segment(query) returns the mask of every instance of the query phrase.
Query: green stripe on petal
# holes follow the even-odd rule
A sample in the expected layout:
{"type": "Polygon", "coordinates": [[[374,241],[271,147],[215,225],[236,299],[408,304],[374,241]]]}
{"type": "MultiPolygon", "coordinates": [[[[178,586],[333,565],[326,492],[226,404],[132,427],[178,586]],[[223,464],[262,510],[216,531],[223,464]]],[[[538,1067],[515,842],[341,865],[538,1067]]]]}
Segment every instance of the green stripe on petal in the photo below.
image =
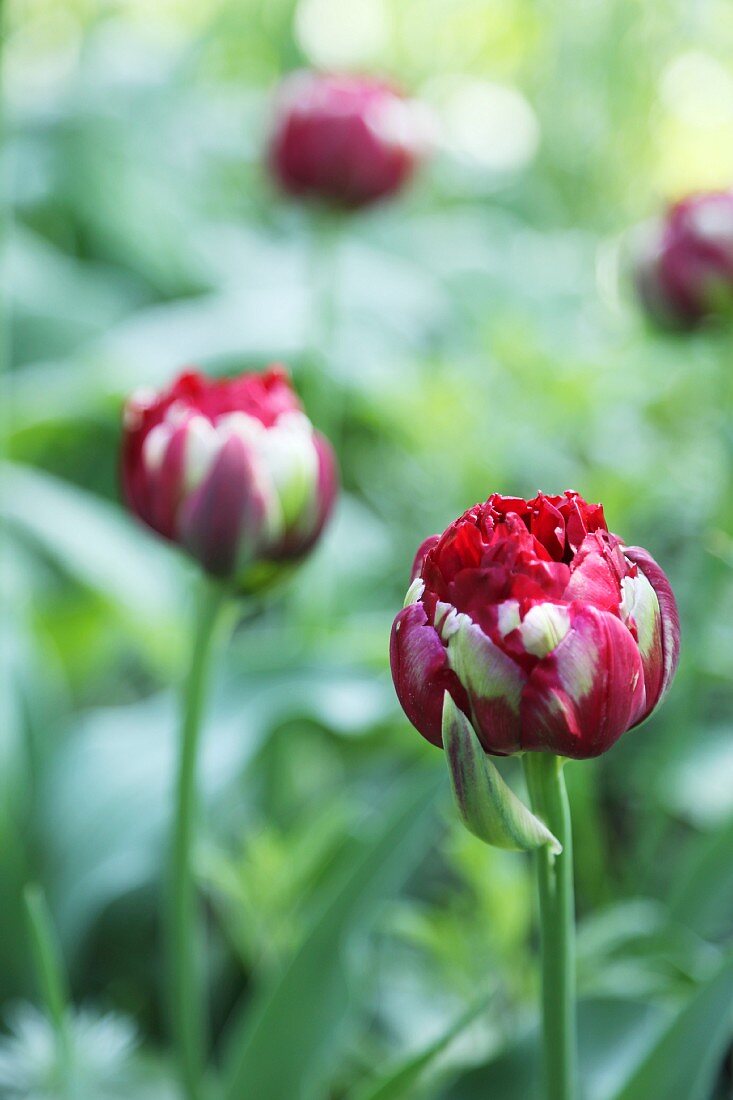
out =
{"type": "Polygon", "coordinates": [[[562,652],[562,658],[558,663],[558,671],[562,687],[571,698],[579,701],[585,698],[593,690],[598,672],[599,654],[598,648],[593,640],[574,633],[569,636],[565,649],[562,652]]]}
{"type": "Polygon", "coordinates": [[[413,581],[408,589],[404,599],[403,608],[419,602],[425,590],[425,585],[420,577],[416,577],[413,581]]]}
{"type": "Polygon", "coordinates": [[[435,618],[436,628],[447,647],[449,664],[472,699],[503,699],[516,714],[519,710],[521,695],[526,679],[522,671],[515,662],[492,642],[468,615],[450,609],[444,618],[438,615],[443,605],[438,604],[435,618]]]}
{"type": "Polygon", "coordinates": [[[567,608],[549,603],[543,603],[533,606],[527,613],[519,628],[525,650],[532,655],[543,658],[553,651],[566,636],[570,628],[570,618],[567,608]]]}
{"type": "Polygon", "coordinates": [[[646,576],[639,570],[635,577],[627,577],[622,580],[622,598],[620,606],[620,613],[624,623],[631,617],[636,625],[639,649],[643,658],[649,656],[656,644],[661,613],[657,595],[646,576]]]}

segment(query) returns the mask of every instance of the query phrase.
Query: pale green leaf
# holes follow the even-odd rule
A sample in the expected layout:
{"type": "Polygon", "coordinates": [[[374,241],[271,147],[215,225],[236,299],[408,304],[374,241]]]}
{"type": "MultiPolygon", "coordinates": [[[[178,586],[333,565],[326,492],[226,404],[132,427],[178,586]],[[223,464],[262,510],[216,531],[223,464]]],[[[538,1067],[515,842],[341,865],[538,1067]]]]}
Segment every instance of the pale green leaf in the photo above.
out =
{"type": "Polygon", "coordinates": [[[449,773],[458,811],[468,830],[486,843],[502,848],[528,851],[549,845],[556,855],[562,851],[561,845],[540,819],[531,813],[503,780],[496,767],[482,748],[467,718],[456,706],[447,691],[444,698],[442,733],[449,773]]]}
{"type": "Polygon", "coordinates": [[[3,489],[0,499],[0,517],[31,540],[66,572],[133,614],[149,621],[172,621],[178,616],[180,605],[179,569],[175,554],[141,526],[135,518],[101,498],[39,469],[7,463],[1,469],[3,489]]]}
{"type": "Polygon", "coordinates": [[[710,980],[700,986],[688,1003],[674,1019],[625,1085],[615,1096],[613,1100],[647,1100],[658,1097],[667,1100],[709,1100],[719,1068],[733,1036],[733,956],[731,956],[710,980]]]}
{"type": "Polygon", "coordinates": [[[254,1004],[241,1010],[230,1027],[226,1045],[224,1100],[240,1100],[244,1096],[256,1096],[258,1100],[292,1100],[313,1096],[319,1072],[336,1045],[335,1036],[347,1013],[349,997],[343,947],[345,938],[375,901],[396,889],[429,846],[432,835],[428,825],[437,790],[435,776],[421,775],[409,785],[402,785],[385,817],[385,823],[368,843],[360,844],[346,863],[348,870],[337,892],[329,899],[305,940],[275,984],[261,991],[254,1004]]]}
{"type": "Polygon", "coordinates": [[[411,1091],[435,1064],[439,1057],[446,1049],[476,1018],[486,1007],[487,1000],[483,1000],[472,1006],[464,1013],[441,1035],[423,1050],[404,1059],[400,1063],[370,1082],[354,1094],[354,1100],[402,1100],[406,1097],[412,1095],[411,1091]]]}

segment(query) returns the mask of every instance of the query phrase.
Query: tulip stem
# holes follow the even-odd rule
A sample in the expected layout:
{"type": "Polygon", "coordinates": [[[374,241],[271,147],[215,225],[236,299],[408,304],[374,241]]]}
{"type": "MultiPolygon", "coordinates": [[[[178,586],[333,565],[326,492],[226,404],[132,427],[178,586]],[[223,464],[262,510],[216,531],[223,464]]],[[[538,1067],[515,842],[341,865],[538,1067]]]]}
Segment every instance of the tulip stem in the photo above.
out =
{"type": "Polygon", "coordinates": [[[312,314],[312,357],[316,374],[316,393],[321,395],[321,403],[325,416],[323,427],[338,453],[340,448],[344,414],[344,378],[336,373],[334,362],[334,341],[338,317],[337,298],[338,284],[339,236],[342,226],[342,217],[337,211],[321,210],[313,214],[310,277],[313,291],[312,314]]]}
{"type": "Polygon", "coordinates": [[[175,796],[168,906],[168,950],[170,1014],[174,1041],[177,1051],[183,1092],[187,1100],[200,1100],[205,1060],[205,995],[202,968],[203,946],[199,929],[193,866],[193,844],[197,812],[196,772],[201,725],[211,668],[216,630],[226,593],[222,586],[203,578],[196,614],[189,671],[183,690],[181,730],[175,796]]]}
{"type": "Polygon", "coordinates": [[[546,1100],[577,1100],[577,1047],[575,1001],[575,925],[572,842],[570,811],[563,771],[564,760],[549,753],[534,752],[523,755],[526,779],[533,811],[544,821],[563,846],[563,852],[555,857],[547,846],[534,854],[539,896],[540,930],[542,967],[542,1004],[543,1062],[546,1100]]]}

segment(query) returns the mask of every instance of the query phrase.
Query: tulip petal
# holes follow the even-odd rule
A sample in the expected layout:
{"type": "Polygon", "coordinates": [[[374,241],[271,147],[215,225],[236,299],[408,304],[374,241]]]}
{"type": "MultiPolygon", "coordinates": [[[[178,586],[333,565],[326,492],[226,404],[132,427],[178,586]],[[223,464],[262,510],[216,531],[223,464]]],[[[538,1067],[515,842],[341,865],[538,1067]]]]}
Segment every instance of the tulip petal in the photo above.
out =
{"type": "Polygon", "coordinates": [[[621,557],[619,569],[613,567],[613,551],[605,545],[597,534],[591,534],[585,538],[573,562],[570,580],[564,593],[564,599],[570,602],[581,601],[593,605],[602,610],[617,612],[621,596],[619,571],[622,576],[624,567],[628,568],[621,557]]]}
{"type": "Polygon", "coordinates": [[[186,547],[202,564],[207,571],[222,578],[231,577],[240,566],[256,553],[268,520],[267,494],[253,456],[242,440],[233,434],[224,443],[209,473],[199,487],[183,505],[179,519],[180,535],[186,547]]]}
{"type": "Polygon", "coordinates": [[[418,602],[409,605],[399,612],[393,623],[390,644],[390,658],[392,674],[398,698],[409,720],[424,737],[439,748],[442,744],[441,731],[443,696],[446,690],[452,691],[461,701],[466,697],[448,665],[446,650],[434,628],[429,622],[423,605],[418,602]]]}
{"type": "Polygon", "coordinates": [[[651,684],[657,683],[656,693],[651,698],[648,691],[646,709],[638,721],[642,721],[658,704],[667,691],[675,674],[679,662],[680,642],[680,621],[676,601],[669,582],[664,572],[647,551],[639,547],[624,547],[624,555],[636,565],[649,582],[656,595],[659,608],[659,616],[655,626],[655,638],[646,655],[642,652],[646,676],[651,684]],[[654,669],[655,662],[662,664],[660,669],[654,669]]]}
{"type": "Polygon", "coordinates": [[[637,722],[645,706],[644,670],[637,643],[628,628],[615,616],[589,606],[577,605],[571,609],[571,629],[557,648],[534,667],[523,695],[521,712],[522,724],[521,749],[543,750],[574,758],[588,758],[604,752],[629,728],[637,722]]]}
{"type": "Polygon", "coordinates": [[[467,829],[484,842],[496,847],[518,851],[528,851],[547,846],[556,854],[560,854],[562,846],[542,822],[517,797],[504,781],[496,767],[486,754],[468,720],[455,704],[447,691],[444,696],[442,719],[442,735],[451,783],[458,811],[467,829]]]}
{"type": "Polygon", "coordinates": [[[317,509],[316,520],[308,539],[306,550],[310,548],[319,537],[331,513],[338,492],[339,480],[338,467],[334,451],[329,441],[320,432],[314,432],[313,440],[318,456],[317,509]]]}
{"type": "Polygon", "coordinates": [[[431,548],[436,545],[441,536],[435,534],[426,538],[419,547],[415,555],[413,562],[410,576],[413,582],[420,574],[425,557],[431,548]]]}
{"type": "Polygon", "coordinates": [[[301,522],[287,532],[284,538],[271,556],[279,560],[303,556],[317,542],[330,515],[337,495],[339,482],[337,462],[331,444],[321,433],[313,432],[312,441],[316,453],[318,465],[316,482],[313,489],[312,507],[301,522]]]}
{"type": "Polygon", "coordinates": [[[447,615],[445,605],[439,604],[438,609],[442,614],[439,631],[447,646],[449,663],[467,693],[474,726],[485,751],[501,755],[517,752],[520,747],[520,701],[526,678],[524,673],[516,663],[487,637],[481,629],[466,615],[449,608],[447,615]]]}
{"type": "Polygon", "coordinates": [[[159,469],[149,477],[149,516],[148,521],[155,530],[168,539],[175,539],[175,518],[183,490],[187,435],[186,425],[181,425],[173,430],[168,443],[163,453],[159,469]]]}

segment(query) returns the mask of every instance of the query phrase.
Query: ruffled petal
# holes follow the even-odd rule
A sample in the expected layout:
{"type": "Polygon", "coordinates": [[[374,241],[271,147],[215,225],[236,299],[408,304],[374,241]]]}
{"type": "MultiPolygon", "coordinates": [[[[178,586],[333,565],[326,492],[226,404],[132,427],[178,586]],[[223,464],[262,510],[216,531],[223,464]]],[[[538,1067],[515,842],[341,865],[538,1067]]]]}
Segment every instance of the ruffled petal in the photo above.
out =
{"type": "Polygon", "coordinates": [[[425,557],[430,550],[438,543],[440,536],[435,534],[426,538],[420,546],[414,558],[410,576],[412,581],[420,575],[425,557]]]}
{"type": "Polygon", "coordinates": [[[570,580],[564,593],[564,598],[569,601],[581,601],[592,605],[601,610],[606,610],[618,614],[621,597],[621,579],[629,568],[617,548],[604,541],[604,536],[593,533],[585,538],[572,563],[570,580]]]}

